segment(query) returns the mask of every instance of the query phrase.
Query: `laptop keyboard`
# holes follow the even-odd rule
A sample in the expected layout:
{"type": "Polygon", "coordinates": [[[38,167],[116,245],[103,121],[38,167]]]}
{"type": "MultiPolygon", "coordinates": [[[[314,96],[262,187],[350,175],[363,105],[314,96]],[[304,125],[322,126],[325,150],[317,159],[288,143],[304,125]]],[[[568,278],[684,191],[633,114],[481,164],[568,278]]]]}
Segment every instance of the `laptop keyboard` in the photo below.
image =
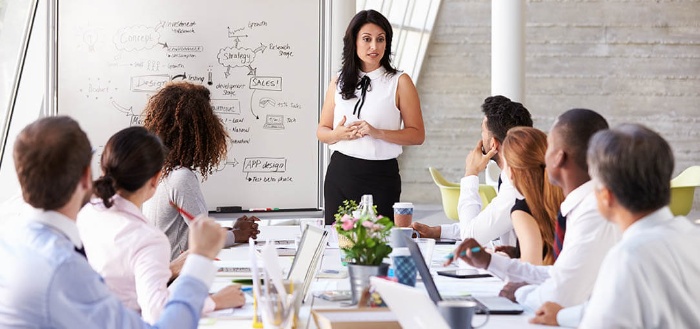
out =
{"type": "Polygon", "coordinates": [[[442,300],[447,301],[472,301],[476,303],[477,304],[477,308],[476,313],[479,314],[486,314],[488,309],[485,305],[471,296],[445,296],[447,297],[442,297],[442,300]]]}
{"type": "Polygon", "coordinates": [[[474,301],[474,298],[470,296],[446,296],[448,297],[443,297],[442,300],[447,301],[474,301]]]}
{"type": "Polygon", "coordinates": [[[220,267],[219,269],[218,267],[218,272],[240,273],[252,272],[250,267],[220,267]]]}

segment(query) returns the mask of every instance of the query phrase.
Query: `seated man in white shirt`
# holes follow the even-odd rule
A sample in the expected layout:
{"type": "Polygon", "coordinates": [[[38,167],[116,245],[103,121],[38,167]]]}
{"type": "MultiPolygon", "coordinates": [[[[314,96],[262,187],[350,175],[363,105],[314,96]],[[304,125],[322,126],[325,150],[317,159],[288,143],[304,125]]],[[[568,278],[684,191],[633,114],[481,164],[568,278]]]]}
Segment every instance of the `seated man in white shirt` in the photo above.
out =
{"type": "Polygon", "coordinates": [[[622,240],[610,250],[603,262],[589,304],[562,309],[557,303],[546,303],[537,313],[532,322],[536,323],[587,328],[700,328],[700,258],[696,256],[700,247],[700,229],[684,217],[675,218],[668,207],[670,200],[670,182],[674,164],[674,156],[669,144],[658,134],[641,125],[628,124],[595,134],[588,151],[588,162],[600,211],[610,221],[618,225],[623,232],[622,240]]]}
{"type": "MultiPolygon", "coordinates": [[[[34,208],[24,219],[14,222],[0,232],[0,258],[4,264],[0,271],[0,328],[150,328],[137,313],[128,309],[111,293],[101,277],[88,264],[75,221],[79,210],[87,201],[92,192],[92,178],[90,164],[93,152],[87,137],[76,121],[67,117],[49,117],[35,121],[20,132],[14,146],[14,162],[24,200],[34,208]]],[[[171,287],[172,293],[154,328],[197,328],[202,307],[215,274],[215,268],[212,262],[224,244],[225,234],[213,219],[199,218],[190,226],[190,251],[179,278],[171,287]]]]}
{"type": "Polygon", "coordinates": [[[475,239],[467,239],[455,250],[454,255],[460,255],[462,260],[473,266],[486,269],[495,275],[509,282],[504,287],[500,294],[533,310],[537,308],[547,301],[555,301],[562,305],[571,306],[579,304],[588,299],[593,288],[600,265],[607,252],[619,240],[619,231],[615,226],[605,220],[597,209],[596,201],[586,162],[586,152],[589,140],[596,132],[609,128],[606,120],[596,112],[585,109],[572,109],[559,116],[553,125],[548,136],[548,148],[545,156],[546,170],[552,183],[561,187],[566,197],[560,208],[566,230],[562,238],[561,252],[552,266],[537,266],[511,259],[499,254],[491,254],[481,249],[477,252],[472,252],[472,248],[481,247],[475,239]]]}
{"type": "Polygon", "coordinates": [[[449,224],[432,227],[416,222],[411,226],[424,237],[462,240],[468,238],[473,238],[483,244],[496,239],[500,238],[503,245],[515,245],[516,241],[510,216],[510,212],[519,194],[506,175],[502,172],[499,179],[498,194],[482,211],[481,199],[479,195],[479,181],[478,174],[484,170],[490,160],[494,160],[499,168],[503,167],[504,161],[499,151],[509,129],[514,127],[523,126],[532,127],[533,123],[529,112],[521,103],[513,102],[505,96],[493,96],[485,99],[482,109],[484,116],[481,127],[482,138],[467,156],[465,168],[465,175],[460,182],[460,195],[458,203],[458,209],[459,223],[449,224]]]}

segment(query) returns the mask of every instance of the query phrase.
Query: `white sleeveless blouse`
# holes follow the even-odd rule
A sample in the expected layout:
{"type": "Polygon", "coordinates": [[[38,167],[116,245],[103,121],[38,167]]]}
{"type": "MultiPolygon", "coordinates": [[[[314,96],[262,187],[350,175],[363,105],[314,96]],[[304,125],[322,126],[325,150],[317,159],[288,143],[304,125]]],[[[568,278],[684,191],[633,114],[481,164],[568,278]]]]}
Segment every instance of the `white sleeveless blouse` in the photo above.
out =
{"type": "MultiPolygon", "coordinates": [[[[356,104],[361,98],[361,90],[357,89],[355,93],[356,97],[348,100],[343,100],[338,84],[335,95],[334,123],[333,127],[337,126],[345,115],[347,119],[344,126],[350,126],[353,122],[364,120],[377,129],[390,130],[401,130],[402,121],[400,112],[396,104],[396,95],[399,78],[404,72],[400,71],[393,75],[388,75],[385,68],[381,67],[369,73],[359,72],[359,79],[366,75],[371,79],[371,84],[366,93],[364,104],[359,111],[360,118],[352,114],[356,104]]],[[[329,149],[357,158],[368,160],[384,160],[396,158],[402,153],[402,146],[371,137],[368,135],[355,140],[343,140],[329,146],[329,149]]]]}

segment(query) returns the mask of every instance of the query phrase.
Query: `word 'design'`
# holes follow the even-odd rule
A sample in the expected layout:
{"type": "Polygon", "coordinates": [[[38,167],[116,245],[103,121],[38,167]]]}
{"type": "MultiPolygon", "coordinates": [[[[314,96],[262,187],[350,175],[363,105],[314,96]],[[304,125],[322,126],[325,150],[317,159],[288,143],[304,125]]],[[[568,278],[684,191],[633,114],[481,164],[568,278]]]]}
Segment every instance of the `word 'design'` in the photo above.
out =
{"type": "Polygon", "coordinates": [[[143,76],[137,76],[131,77],[131,81],[130,90],[136,92],[150,92],[155,91],[159,89],[168,82],[170,81],[170,77],[167,75],[145,75],[143,76]]]}
{"type": "Polygon", "coordinates": [[[282,77],[264,77],[256,76],[250,78],[250,89],[266,90],[270,90],[281,91],[282,89],[282,77]]]}
{"type": "Polygon", "coordinates": [[[281,172],[286,172],[286,158],[253,157],[255,158],[245,158],[243,165],[243,172],[251,173],[254,172],[260,173],[281,172]]]}

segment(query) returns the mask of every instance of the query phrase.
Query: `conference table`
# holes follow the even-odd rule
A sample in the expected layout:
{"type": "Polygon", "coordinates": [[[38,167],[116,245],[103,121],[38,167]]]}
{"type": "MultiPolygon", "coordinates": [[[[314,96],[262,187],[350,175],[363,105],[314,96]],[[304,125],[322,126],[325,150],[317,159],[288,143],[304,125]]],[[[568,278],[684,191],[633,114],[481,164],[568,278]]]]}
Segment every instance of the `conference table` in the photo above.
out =
{"type": "MultiPolygon", "coordinates": [[[[312,281],[309,294],[299,311],[299,318],[298,329],[307,329],[317,328],[311,314],[311,310],[347,308],[338,301],[334,302],[325,300],[314,296],[314,292],[330,290],[349,290],[351,285],[347,276],[343,278],[317,278],[312,281]]],[[[505,283],[497,278],[458,279],[437,275],[433,275],[437,286],[443,296],[460,295],[470,294],[475,297],[497,295],[505,283]]],[[[233,328],[252,328],[252,297],[246,294],[248,301],[242,309],[226,310],[203,316],[198,327],[204,329],[233,328]]],[[[485,326],[480,328],[552,328],[554,327],[529,324],[528,320],[533,316],[531,310],[527,310],[522,315],[491,315],[485,326]]],[[[286,226],[260,226],[261,233],[258,237],[258,241],[275,240],[291,240],[297,238],[301,235],[299,226],[294,225],[286,226]]],[[[340,262],[340,250],[332,247],[327,247],[324,252],[319,271],[328,270],[347,274],[347,268],[340,262]]],[[[217,257],[223,261],[250,261],[250,252],[247,244],[242,244],[221,251],[217,257]]],[[[431,270],[433,274],[441,268],[440,259],[453,249],[454,245],[436,245],[431,264],[431,270]]],[[[217,290],[231,283],[234,278],[222,275],[217,276],[212,287],[212,292],[217,290]]],[[[281,257],[281,266],[287,271],[292,262],[292,257],[281,257]]],[[[474,325],[483,322],[485,315],[477,315],[474,320],[474,325]]],[[[423,288],[420,280],[415,287],[423,288]]]]}

